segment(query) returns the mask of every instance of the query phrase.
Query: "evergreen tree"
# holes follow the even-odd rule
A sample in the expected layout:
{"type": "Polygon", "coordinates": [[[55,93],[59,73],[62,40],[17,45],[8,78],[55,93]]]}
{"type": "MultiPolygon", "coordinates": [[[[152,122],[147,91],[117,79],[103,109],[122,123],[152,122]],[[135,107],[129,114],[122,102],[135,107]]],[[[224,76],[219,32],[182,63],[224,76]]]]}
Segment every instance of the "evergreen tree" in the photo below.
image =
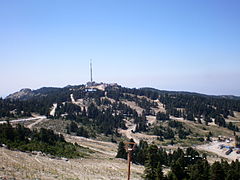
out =
{"type": "Polygon", "coordinates": [[[78,128],[77,124],[74,122],[72,120],[69,126],[69,131],[72,132],[77,132],[78,128]]]}
{"type": "Polygon", "coordinates": [[[92,103],[91,103],[88,108],[87,113],[87,114],[89,118],[93,118],[93,119],[97,117],[99,113],[99,111],[97,107],[92,103]]]}
{"type": "Polygon", "coordinates": [[[85,106],[84,108],[83,106],[82,116],[86,117],[85,116],[87,115],[86,110],[85,106]]]}
{"type": "Polygon", "coordinates": [[[164,178],[163,172],[162,171],[162,167],[160,163],[159,161],[156,169],[156,173],[155,177],[157,177],[154,179],[159,180],[163,180],[164,178]]]}
{"type": "Polygon", "coordinates": [[[189,174],[189,180],[208,180],[209,178],[209,165],[207,161],[205,160],[203,161],[199,161],[195,164],[190,167],[189,169],[190,173],[189,174]]]}
{"type": "Polygon", "coordinates": [[[125,149],[125,144],[121,141],[120,140],[118,147],[118,151],[116,157],[116,158],[120,158],[127,159],[127,153],[125,149]]]}
{"type": "Polygon", "coordinates": [[[240,163],[237,159],[236,161],[233,161],[230,166],[229,171],[227,175],[227,178],[230,180],[231,178],[235,180],[236,179],[240,179],[240,163]]]}
{"type": "Polygon", "coordinates": [[[182,166],[182,162],[181,164],[180,159],[177,159],[179,160],[173,162],[171,168],[172,173],[174,174],[177,179],[181,180],[185,178],[186,176],[186,174],[184,170],[184,166],[182,166]]]}
{"type": "Polygon", "coordinates": [[[155,179],[157,174],[157,169],[159,161],[158,147],[155,145],[153,144],[149,146],[146,159],[145,166],[144,175],[145,179],[150,180],[155,179]]]}
{"type": "Polygon", "coordinates": [[[158,112],[156,116],[156,119],[159,120],[163,120],[164,121],[165,120],[169,120],[170,118],[169,119],[169,114],[164,113],[160,112],[158,112]]]}
{"type": "Polygon", "coordinates": [[[148,143],[146,141],[140,140],[139,144],[136,148],[133,153],[133,162],[138,163],[143,165],[145,164],[148,148],[148,143]]]}
{"type": "Polygon", "coordinates": [[[224,178],[225,177],[224,170],[222,168],[221,164],[218,162],[214,162],[211,167],[210,174],[211,174],[210,179],[213,180],[219,180],[224,178]]]}

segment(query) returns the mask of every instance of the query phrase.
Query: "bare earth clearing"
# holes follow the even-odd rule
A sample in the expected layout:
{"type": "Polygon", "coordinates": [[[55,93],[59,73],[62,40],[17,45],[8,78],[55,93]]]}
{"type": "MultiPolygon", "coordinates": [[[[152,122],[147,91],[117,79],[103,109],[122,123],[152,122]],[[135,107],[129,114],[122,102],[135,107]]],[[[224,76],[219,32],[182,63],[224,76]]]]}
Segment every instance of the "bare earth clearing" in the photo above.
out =
{"type": "Polygon", "coordinates": [[[225,158],[229,160],[233,160],[235,161],[236,159],[240,160],[240,154],[237,154],[235,150],[231,153],[228,155],[225,154],[225,152],[229,149],[225,148],[220,149],[220,145],[221,145],[225,144],[223,145],[233,146],[233,144],[231,143],[227,144],[229,143],[220,142],[216,141],[215,141],[211,142],[212,143],[196,146],[196,149],[205,151],[210,152],[216,154],[221,157],[225,158]]]}

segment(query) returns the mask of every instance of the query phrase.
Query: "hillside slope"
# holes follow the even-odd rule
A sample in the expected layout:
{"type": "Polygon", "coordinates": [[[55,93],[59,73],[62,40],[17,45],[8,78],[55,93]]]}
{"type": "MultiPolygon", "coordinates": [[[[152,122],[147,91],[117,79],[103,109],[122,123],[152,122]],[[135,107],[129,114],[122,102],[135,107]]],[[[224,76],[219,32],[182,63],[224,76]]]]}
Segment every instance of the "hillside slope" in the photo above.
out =
{"type": "MultiPolygon", "coordinates": [[[[22,90],[25,92],[16,93],[5,99],[0,99],[0,124],[8,120],[14,125],[17,123],[21,123],[34,130],[38,130],[42,128],[50,129],[57,133],[63,134],[67,141],[78,144],[94,152],[87,157],[80,159],[75,158],[68,161],[65,159],[52,159],[38,154],[34,155],[27,153],[12,151],[2,148],[1,160],[3,163],[2,171],[0,171],[0,176],[15,177],[19,176],[25,179],[39,178],[48,179],[63,179],[70,178],[75,179],[82,177],[85,179],[91,179],[95,177],[98,179],[125,179],[126,167],[126,160],[116,159],[117,143],[121,141],[128,141],[132,139],[137,143],[143,140],[151,144],[152,142],[159,147],[163,148],[169,152],[178,148],[183,148],[192,147],[209,156],[208,160],[212,162],[223,158],[224,159],[234,160],[240,158],[240,155],[236,154],[237,150],[236,148],[230,156],[224,154],[229,150],[225,147],[233,147],[235,135],[240,136],[240,99],[233,97],[211,96],[195,93],[162,91],[149,88],[137,89],[132,89],[114,85],[104,85],[91,87],[81,86],[69,86],[62,88],[42,88],[38,90],[22,90]],[[224,145],[224,149],[220,149],[220,145],[224,145]]],[[[133,178],[140,179],[143,172],[144,166],[133,165],[133,178]]]]}

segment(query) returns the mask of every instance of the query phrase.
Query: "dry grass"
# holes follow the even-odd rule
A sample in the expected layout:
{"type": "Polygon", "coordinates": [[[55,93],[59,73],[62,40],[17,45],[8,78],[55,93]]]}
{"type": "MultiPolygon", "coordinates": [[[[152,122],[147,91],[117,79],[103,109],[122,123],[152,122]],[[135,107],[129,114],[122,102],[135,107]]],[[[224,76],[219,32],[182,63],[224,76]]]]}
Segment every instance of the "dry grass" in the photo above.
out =
{"type": "Polygon", "coordinates": [[[172,119],[177,121],[182,122],[187,129],[191,129],[191,131],[195,134],[202,136],[206,136],[210,131],[215,137],[222,136],[224,136],[233,138],[233,131],[230,130],[226,128],[217,126],[218,125],[209,125],[207,126],[203,124],[196,123],[191,121],[185,120],[183,118],[179,118],[171,117],[172,119]]]}
{"type": "MultiPolygon", "coordinates": [[[[72,159],[68,161],[63,160],[51,159],[44,156],[32,155],[28,153],[19,152],[15,151],[11,151],[4,148],[0,148],[1,153],[0,156],[1,165],[0,166],[0,177],[14,178],[19,179],[36,179],[36,178],[49,180],[56,179],[79,179],[84,180],[91,179],[113,179],[115,180],[126,179],[127,171],[127,161],[122,159],[118,159],[114,158],[116,154],[117,144],[106,142],[97,141],[84,138],[70,136],[66,136],[67,141],[75,142],[83,146],[88,147],[95,152],[87,158],[76,159],[72,159]]],[[[141,174],[143,173],[144,167],[133,164],[132,169],[131,179],[142,179],[141,174]]]]}
{"type": "Polygon", "coordinates": [[[127,105],[131,108],[137,111],[138,114],[141,115],[144,109],[138,106],[135,102],[126,100],[122,100],[121,102],[127,105]]]}

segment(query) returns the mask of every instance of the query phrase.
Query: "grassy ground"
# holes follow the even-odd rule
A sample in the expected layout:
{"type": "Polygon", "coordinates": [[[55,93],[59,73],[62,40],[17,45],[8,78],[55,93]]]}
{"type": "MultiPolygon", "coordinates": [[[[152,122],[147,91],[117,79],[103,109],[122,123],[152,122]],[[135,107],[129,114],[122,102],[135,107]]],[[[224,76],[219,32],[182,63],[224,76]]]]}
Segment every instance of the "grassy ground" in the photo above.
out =
{"type": "MultiPolygon", "coordinates": [[[[66,159],[52,159],[45,156],[39,155],[34,155],[29,153],[25,153],[16,151],[11,151],[4,148],[0,148],[0,159],[1,163],[0,168],[0,177],[14,178],[19,179],[47,179],[45,180],[59,179],[63,180],[70,179],[79,179],[83,180],[98,179],[110,179],[115,180],[126,179],[127,171],[127,161],[122,159],[116,159],[115,157],[117,148],[117,144],[112,143],[108,142],[103,142],[89,139],[85,138],[75,137],[67,135],[66,139],[71,142],[75,142],[82,146],[85,146],[95,153],[89,153],[89,157],[84,158],[72,159],[66,161],[66,159]]],[[[145,167],[133,164],[131,169],[132,169],[131,179],[142,179],[141,176],[145,167]]]]}

